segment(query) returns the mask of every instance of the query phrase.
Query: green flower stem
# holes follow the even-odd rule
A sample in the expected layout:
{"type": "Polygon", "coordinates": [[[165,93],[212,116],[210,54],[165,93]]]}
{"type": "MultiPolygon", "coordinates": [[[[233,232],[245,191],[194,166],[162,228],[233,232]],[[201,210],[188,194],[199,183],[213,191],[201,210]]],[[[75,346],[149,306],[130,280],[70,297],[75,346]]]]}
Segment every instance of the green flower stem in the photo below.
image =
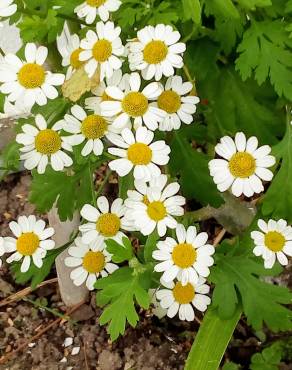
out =
{"type": "Polygon", "coordinates": [[[238,306],[233,316],[227,320],[220,319],[215,309],[209,308],[205,315],[190,352],[188,356],[184,370],[218,370],[220,363],[237,324],[241,316],[241,308],[238,306]]]}

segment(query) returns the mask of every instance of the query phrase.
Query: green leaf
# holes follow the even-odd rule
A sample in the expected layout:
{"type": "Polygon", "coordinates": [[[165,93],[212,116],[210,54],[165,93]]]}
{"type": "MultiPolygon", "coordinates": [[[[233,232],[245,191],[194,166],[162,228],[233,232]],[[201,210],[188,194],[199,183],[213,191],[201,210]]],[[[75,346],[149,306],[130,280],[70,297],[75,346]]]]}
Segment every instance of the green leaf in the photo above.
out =
{"type": "Polygon", "coordinates": [[[249,77],[251,77],[253,72],[258,83],[262,84],[268,77],[279,96],[285,96],[287,99],[292,100],[292,62],[291,43],[289,36],[285,28],[286,24],[282,20],[268,21],[269,20],[260,22],[252,21],[250,28],[245,31],[242,42],[239,45],[237,51],[241,54],[236,61],[236,68],[240,73],[241,77],[245,80],[249,77]]]}
{"type": "Polygon", "coordinates": [[[283,113],[279,108],[277,104],[277,96],[270,85],[266,83],[260,87],[256,82],[250,79],[243,82],[238,73],[236,73],[233,67],[220,67],[218,46],[206,38],[199,41],[192,42],[187,50],[186,61],[190,68],[192,74],[195,76],[197,89],[202,102],[201,106],[202,112],[207,122],[207,137],[215,142],[224,135],[229,135],[234,136],[236,132],[242,131],[248,136],[256,135],[262,144],[274,144],[278,141],[277,137],[281,137],[284,133],[285,127],[285,117],[283,113]]]}
{"type": "Polygon", "coordinates": [[[43,260],[43,265],[40,269],[34,265],[32,261],[29,270],[23,274],[20,270],[21,265],[21,261],[16,263],[12,264],[11,269],[15,279],[16,283],[20,284],[24,284],[30,281],[31,288],[34,289],[50,274],[53,265],[57,256],[65,250],[68,245],[66,245],[47,252],[46,256],[43,260]]]}
{"type": "Polygon", "coordinates": [[[193,23],[200,24],[201,22],[201,7],[200,0],[182,0],[183,7],[185,18],[186,20],[191,19],[195,22],[193,23]]]}
{"type": "Polygon", "coordinates": [[[147,237],[147,239],[144,248],[144,260],[147,262],[153,262],[153,258],[152,255],[153,251],[157,248],[157,241],[159,240],[159,236],[157,231],[155,228],[155,231],[147,237]]]}
{"type": "Polygon", "coordinates": [[[52,169],[48,168],[45,173],[41,175],[35,172],[33,174],[33,178],[29,200],[36,205],[37,210],[42,213],[48,212],[53,206],[56,200],[59,215],[61,220],[64,221],[68,218],[72,219],[75,207],[76,184],[73,177],[66,174],[67,173],[53,171],[52,169]]]}
{"type": "Polygon", "coordinates": [[[125,261],[129,261],[133,256],[133,248],[131,243],[129,239],[123,236],[122,240],[123,244],[122,245],[112,239],[109,239],[105,241],[106,245],[106,249],[111,255],[112,253],[112,261],[115,263],[120,263],[125,261]]]}
{"type": "Polygon", "coordinates": [[[132,170],[128,175],[121,177],[120,176],[118,180],[119,184],[119,197],[123,199],[126,199],[127,197],[127,191],[134,188],[134,180],[132,170]]]}
{"type": "Polygon", "coordinates": [[[236,364],[232,362],[227,362],[227,364],[226,362],[222,368],[222,370],[237,370],[239,369],[239,365],[236,364]]]}
{"type": "Polygon", "coordinates": [[[217,307],[219,316],[226,319],[233,315],[239,302],[242,303],[244,313],[247,317],[247,322],[257,330],[262,328],[264,322],[272,331],[283,330],[288,330],[292,328],[291,316],[291,311],[282,305],[291,303],[292,295],[287,288],[273,285],[260,280],[258,277],[274,273],[264,269],[262,259],[255,259],[246,254],[247,245],[242,242],[231,248],[246,251],[240,255],[234,255],[232,250],[226,254],[216,254],[216,264],[211,271],[210,280],[216,284],[214,290],[212,299],[214,307],[217,307]]]}
{"type": "Polygon", "coordinates": [[[265,216],[269,215],[276,219],[283,218],[290,224],[292,223],[292,126],[290,122],[290,112],[288,112],[288,118],[286,135],[278,145],[274,147],[274,153],[281,162],[280,167],[263,199],[262,211],[265,216]]]}
{"type": "Polygon", "coordinates": [[[12,141],[5,147],[1,153],[1,167],[2,167],[7,171],[18,171],[20,166],[20,157],[19,148],[22,146],[19,144],[15,142],[17,141],[12,141]]]}
{"type": "Polygon", "coordinates": [[[268,7],[272,5],[272,1],[270,0],[238,0],[240,6],[247,9],[256,10],[256,7],[268,7]]]}
{"type": "Polygon", "coordinates": [[[64,19],[58,18],[57,15],[57,11],[53,9],[49,9],[47,13],[45,18],[41,17],[38,15],[27,16],[25,15],[19,23],[18,25],[20,29],[22,39],[27,42],[36,41],[40,42],[46,40],[50,43],[54,41],[59,33],[61,33],[64,23],[64,19]]]}
{"type": "Polygon", "coordinates": [[[281,360],[281,358],[283,354],[283,350],[282,346],[280,342],[275,342],[275,343],[270,346],[271,347],[266,348],[261,352],[263,353],[257,353],[252,356],[251,361],[250,369],[253,370],[278,370],[281,360]]]}
{"type": "Polygon", "coordinates": [[[103,325],[109,322],[108,330],[112,340],[117,339],[119,335],[125,333],[126,321],[133,327],[135,327],[139,319],[135,306],[136,302],[146,310],[150,304],[150,299],[148,294],[148,290],[150,286],[151,276],[148,271],[141,274],[133,274],[134,270],[128,267],[124,267],[117,270],[111,275],[105,278],[100,279],[95,283],[95,287],[101,291],[96,294],[97,305],[107,305],[104,310],[100,318],[100,324],[103,325]]]}
{"type": "Polygon", "coordinates": [[[208,167],[209,157],[193,148],[187,138],[180,132],[175,132],[171,146],[172,150],[170,156],[170,160],[169,167],[173,175],[180,175],[180,184],[182,189],[183,195],[190,199],[195,199],[204,205],[210,204],[217,207],[224,202],[210,176],[208,167]]]}
{"type": "Polygon", "coordinates": [[[238,19],[240,16],[238,10],[234,4],[232,0],[228,0],[224,1],[220,0],[212,0],[214,1],[207,0],[205,6],[205,11],[206,15],[210,15],[211,14],[215,15],[219,14],[219,15],[224,17],[238,19]]]}
{"type": "Polygon", "coordinates": [[[47,168],[46,172],[41,175],[34,171],[29,200],[36,205],[37,210],[42,213],[48,212],[53,206],[55,201],[59,216],[61,220],[72,219],[73,215],[75,209],[81,209],[84,204],[88,203],[92,203],[93,180],[92,175],[88,175],[91,170],[89,170],[90,163],[86,163],[78,172],[71,176],[64,172],[58,172],[54,171],[50,168],[47,168]]]}
{"type": "MultiPolygon", "coordinates": [[[[227,321],[220,318],[215,310],[211,308],[209,308],[203,319],[190,352],[186,361],[185,370],[218,370],[222,358],[236,326],[241,316],[241,311],[239,307],[227,321]]],[[[234,367],[229,369],[234,370],[234,367]]],[[[223,369],[225,369],[224,365],[223,369]]]]}
{"type": "Polygon", "coordinates": [[[205,7],[205,12],[207,16],[213,15],[215,18],[215,29],[212,35],[213,39],[219,42],[221,47],[227,55],[229,54],[236,43],[238,37],[241,37],[243,30],[243,26],[246,21],[245,16],[241,15],[237,8],[235,6],[232,1],[224,1],[217,0],[213,1],[207,1],[205,7]]]}

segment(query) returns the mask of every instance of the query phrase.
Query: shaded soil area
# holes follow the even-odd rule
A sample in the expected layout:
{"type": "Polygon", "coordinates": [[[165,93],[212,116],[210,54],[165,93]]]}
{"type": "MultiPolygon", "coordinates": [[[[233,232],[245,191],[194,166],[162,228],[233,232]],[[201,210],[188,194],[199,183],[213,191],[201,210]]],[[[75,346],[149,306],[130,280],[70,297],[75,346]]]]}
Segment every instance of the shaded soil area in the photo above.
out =
{"type": "MultiPolygon", "coordinates": [[[[13,356],[4,364],[0,365],[0,369],[25,370],[69,370],[73,369],[124,370],[178,370],[183,369],[185,360],[199,326],[199,322],[187,323],[172,319],[158,320],[151,311],[140,311],[141,320],[136,329],[128,328],[124,336],[115,342],[111,342],[105,328],[99,326],[98,321],[101,311],[95,304],[95,298],[93,293],[90,301],[83,305],[73,313],[66,322],[66,309],[61,300],[56,282],[53,282],[27,295],[23,299],[0,308],[0,358],[6,358],[10,353],[23,346],[23,349],[13,356]],[[42,335],[39,334],[55,320],[56,324],[42,335]]],[[[28,190],[31,179],[27,173],[9,175],[0,185],[0,223],[1,235],[5,236],[9,235],[8,223],[22,214],[27,215],[34,213],[34,207],[28,203],[28,190]]],[[[224,358],[223,362],[230,361],[241,364],[242,369],[249,369],[250,359],[253,353],[260,351],[268,344],[280,338],[289,338],[289,333],[274,335],[268,331],[255,335],[243,318],[238,325],[224,358]]],[[[0,300],[24,288],[15,284],[6,265],[0,271],[0,300]]],[[[292,285],[290,266],[277,282],[281,284],[292,285]]],[[[283,363],[282,369],[292,369],[289,365],[283,363]]],[[[55,278],[54,270],[48,278],[55,278]]]]}

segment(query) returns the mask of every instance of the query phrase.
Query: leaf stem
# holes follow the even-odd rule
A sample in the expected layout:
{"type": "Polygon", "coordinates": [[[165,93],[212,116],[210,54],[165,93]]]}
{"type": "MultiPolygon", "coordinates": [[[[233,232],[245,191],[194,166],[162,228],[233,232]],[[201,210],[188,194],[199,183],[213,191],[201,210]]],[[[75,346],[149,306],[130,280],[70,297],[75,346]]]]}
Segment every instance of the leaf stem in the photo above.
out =
{"type": "Polygon", "coordinates": [[[93,173],[94,171],[92,170],[90,162],[88,164],[88,168],[89,176],[91,180],[90,182],[90,186],[92,201],[92,205],[95,205],[96,201],[96,197],[95,193],[94,184],[93,173]]]}
{"type": "Polygon", "coordinates": [[[189,81],[190,82],[192,83],[194,92],[196,95],[197,90],[196,89],[195,78],[192,78],[191,74],[189,70],[189,69],[186,64],[184,64],[183,69],[184,72],[186,76],[189,81]]]}

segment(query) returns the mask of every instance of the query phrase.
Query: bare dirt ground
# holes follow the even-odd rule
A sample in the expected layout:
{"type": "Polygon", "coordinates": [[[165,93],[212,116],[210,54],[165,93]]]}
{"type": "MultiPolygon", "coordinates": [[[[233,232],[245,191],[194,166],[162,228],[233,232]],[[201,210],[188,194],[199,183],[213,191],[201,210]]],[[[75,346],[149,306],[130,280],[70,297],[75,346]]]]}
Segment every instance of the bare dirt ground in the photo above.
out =
{"type": "MultiPolygon", "coordinates": [[[[183,369],[186,357],[198,328],[198,322],[184,323],[177,320],[164,319],[158,320],[150,311],[141,313],[141,320],[136,329],[128,328],[124,337],[111,344],[105,327],[100,327],[98,323],[100,309],[95,306],[95,298],[93,293],[90,301],[83,305],[71,315],[69,321],[61,320],[43,335],[39,335],[42,330],[58,319],[57,313],[65,315],[66,309],[61,301],[56,283],[52,283],[38,289],[23,299],[0,308],[0,361],[4,359],[21,346],[24,348],[0,366],[0,369],[23,370],[86,370],[90,369],[107,370],[178,370],[183,369]],[[37,340],[32,338],[39,334],[37,340]],[[68,345],[64,346],[65,339],[68,345]],[[54,309],[54,314],[49,312],[54,309]]],[[[28,190],[31,179],[27,173],[9,175],[0,185],[0,231],[3,236],[9,235],[8,223],[22,214],[27,215],[34,213],[34,207],[28,203],[28,190]]],[[[242,369],[248,369],[251,355],[262,349],[264,345],[280,337],[267,331],[265,344],[260,341],[242,319],[238,325],[223,361],[230,360],[241,364],[242,369]]],[[[10,295],[24,288],[15,284],[7,267],[6,265],[0,272],[0,301],[10,295]]],[[[289,278],[290,267],[281,278],[280,283],[292,286],[292,282],[289,278]]],[[[282,369],[289,370],[291,366],[283,364],[282,369]]],[[[49,278],[54,278],[56,274],[53,270],[49,278]]],[[[287,337],[287,332],[282,335],[287,337]]]]}

